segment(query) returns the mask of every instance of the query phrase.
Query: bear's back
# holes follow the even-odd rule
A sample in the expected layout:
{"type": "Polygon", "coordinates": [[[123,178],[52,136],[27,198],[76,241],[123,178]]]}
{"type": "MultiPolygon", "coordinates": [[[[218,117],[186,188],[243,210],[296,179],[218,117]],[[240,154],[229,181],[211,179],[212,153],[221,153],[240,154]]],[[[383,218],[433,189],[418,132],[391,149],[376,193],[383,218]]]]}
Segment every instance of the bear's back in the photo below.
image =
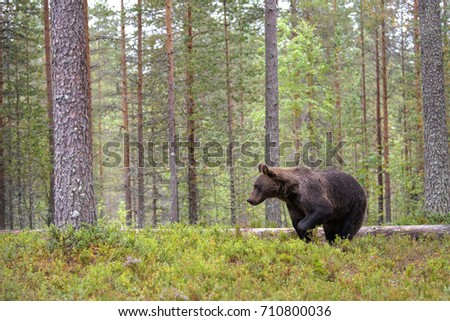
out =
{"type": "Polygon", "coordinates": [[[366,202],[366,197],[364,189],[362,187],[354,177],[342,171],[333,169],[320,172],[326,180],[328,188],[328,192],[331,198],[335,203],[336,207],[344,207],[353,206],[356,201],[356,203],[365,204],[366,202]]]}

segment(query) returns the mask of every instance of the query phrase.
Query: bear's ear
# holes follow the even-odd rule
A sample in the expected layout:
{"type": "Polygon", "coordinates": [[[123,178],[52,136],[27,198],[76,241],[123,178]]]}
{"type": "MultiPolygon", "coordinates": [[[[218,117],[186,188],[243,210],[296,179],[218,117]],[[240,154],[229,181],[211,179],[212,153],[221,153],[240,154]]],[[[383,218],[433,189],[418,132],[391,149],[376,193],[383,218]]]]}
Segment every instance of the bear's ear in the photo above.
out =
{"type": "Polygon", "coordinates": [[[259,163],[258,165],[258,169],[259,173],[262,173],[264,165],[265,166],[267,166],[263,163],[259,163]]]}
{"type": "Polygon", "coordinates": [[[261,169],[262,173],[271,178],[275,177],[276,175],[274,171],[269,168],[266,164],[263,164],[261,169]]]}

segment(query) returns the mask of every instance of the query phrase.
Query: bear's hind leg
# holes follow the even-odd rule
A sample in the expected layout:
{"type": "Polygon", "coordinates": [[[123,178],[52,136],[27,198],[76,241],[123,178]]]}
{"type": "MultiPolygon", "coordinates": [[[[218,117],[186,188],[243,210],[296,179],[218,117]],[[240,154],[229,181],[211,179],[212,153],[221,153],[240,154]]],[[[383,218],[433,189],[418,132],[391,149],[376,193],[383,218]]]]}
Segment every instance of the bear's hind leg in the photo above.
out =
{"type": "Polygon", "coordinates": [[[346,238],[350,240],[355,236],[363,224],[365,212],[361,213],[361,209],[357,208],[355,208],[348,214],[339,231],[338,235],[342,238],[346,238]]]}
{"type": "Polygon", "coordinates": [[[339,234],[339,228],[336,227],[336,226],[324,224],[323,227],[324,232],[326,239],[329,243],[330,244],[334,244],[334,242],[336,238],[339,234]]]}

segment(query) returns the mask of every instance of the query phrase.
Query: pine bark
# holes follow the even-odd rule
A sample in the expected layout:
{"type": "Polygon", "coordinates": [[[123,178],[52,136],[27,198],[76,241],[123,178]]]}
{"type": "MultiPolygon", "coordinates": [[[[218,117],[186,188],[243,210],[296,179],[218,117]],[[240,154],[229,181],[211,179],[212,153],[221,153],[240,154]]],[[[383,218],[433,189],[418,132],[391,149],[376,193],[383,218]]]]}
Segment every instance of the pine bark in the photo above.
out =
{"type": "Polygon", "coordinates": [[[126,43],[125,34],[125,14],[124,1],[121,0],[121,79],[121,94],[122,98],[123,130],[123,162],[124,168],[123,177],[124,181],[123,185],[125,196],[126,226],[132,225],[132,210],[131,187],[130,160],[129,115],[128,117],[127,77],[126,54],[125,41],[126,43]]]}
{"type": "MultiPolygon", "coordinates": [[[[300,106],[296,106],[293,111],[293,124],[294,146],[294,163],[298,165],[300,163],[301,153],[300,155],[301,139],[301,129],[302,121],[301,110],[300,106]]],[[[291,32],[290,36],[291,40],[295,39],[298,35],[297,31],[298,23],[298,15],[297,0],[290,0],[290,18],[291,32]]],[[[300,98],[298,94],[294,94],[294,99],[296,102],[300,98]]],[[[299,77],[301,75],[295,75],[299,77]]]]}
{"type": "Polygon", "coordinates": [[[383,180],[382,157],[382,140],[381,117],[381,102],[380,79],[380,66],[379,43],[379,30],[377,25],[375,35],[375,56],[376,90],[376,146],[378,155],[377,178],[377,184],[378,206],[378,217],[377,222],[380,226],[384,220],[383,209],[384,205],[383,200],[383,180]]]}
{"type": "Polygon", "coordinates": [[[187,51],[186,74],[186,100],[187,122],[188,157],[188,192],[189,224],[197,224],[199,207],[198,200],[197,173],[197,162],[195,156],[195,103],[193,87],[194,73],[192,61],[193,51],[193,38],[192,15],[192,2],[188,0],[187,5],[186,23],[187,27],[187,51]]]}
{"type": "Polygon", "coordinates": [[[5,198],[6,188],[5,165],[4,150],[5,142],[4,137],[4,133],[5,125],[3,112],[4,108],[3,103],[3,44],[4,34],[3,30],[4,26],[3,9],[3,4],[0,4],[0,110],[1,108],[0,117],[0,230],[6,229],[6,196],[5,198]]]}
{"type": "Polygon", "coordinates": [[[445,94],[445,85],[441,26],[440,7],[440,1],[436,0],[429,0],[425,1],[421,0],[419,4],[420,30],[420,41],[421,55],[424,129],[425,187],[425,207],[428,212],[446,214],[450,213],[450,176],[448,142],[448,133],[445,94]]]}
{"type": "Polygon", "coordinates": [[[339,36],[336,31],[338,22],[337,1],[333,0],[333,19],[335,32],[334,55],[335,77],[334,81],[335,93],[335,106],[337,114],[337,137],[339,143],[342,139],[342,117],[341,94],[341,57],[340,59],[341,54],[341,50],[339,42],[338,43],[339,36]]]}
{"type": "Polygon", "coordinates": [[[166,51],[168,63],[168,107],[169,113],[168,126],[169,158],[170,180],[170,222],[180,222],[179,212],[178,183],[176,158],[177,148],[176,144],[175,109],[174,102],[175,98],[174,83],[174,57],[173,44],[172,21],[172,0],[166,0],[165,2],[166,6],[165,17],[167,36],[166,41],[166,51]]]}
{"type": "Polygon", "coordinates": [[[55,218],[54,222],[57,227],[64,227],[70,224],[77,228],[84,223],[92,223],[96,221],[96,210],[93,184],[91,139],[90,134],[88,78],[87,42],[85,31],[85,0],[59,0],[52,2],[51,8],[52,14],[51,30],[52,48],[52,72],[53,94],[55,154],[54,162],[55,166],[55,218]]]}
{"type": "Polygon", "coordinates": [[[423,118],[422,116],[423,112],[422,99],[421,76],[420,51],[420,40],[419,17],[419,0],[414,0],[414,7],[413,5],[414,13],[413,35],[414,45],[414,72],[415,70],[414,84],[416,100],[416,111],[417,119],[416,130],[417,134],[416,141],[416,153],[417,157],[416,172],[419,176],[422,176],[424,171],[424,156],[423,128],[423,118]]]}
{"type": "MultiPolygon", "coordinates": [[[[360,30],[361,52],[361,97],[362,119],[363,147],[363,155],[365,175],[365,180],[364,184],[367,196],[369,196],[368,190],[369,186],[369,167],[367,162],[368,148],[367,122],[367,106],[366,83],[366,64],[365,53],[366,47],[365,42],[364,13],[364,7],[365,1],[361,0],[360,5],[360,30]]],[[[369,213],[366,214],[369,215],[369,213]]]]}
{"type": "Polygon", "coordinates": [[[390,185],[389,152],[389,140],[388,101],[387,82],[388,78],[387,67],[387,52],[386,19],[386,14],[385,1],[383,0],[381,2],[382,15],[381,26],[381,49],[382,71],[382,79],[383,95],[382,99],[383,105],[383,157],[385,197],[385,218],[387,223],[391,223],[391,189],[390,185]]]}
{"type": "Polygon", "coordinates": [[[137,26],[138,46],[137,50],[138,58],[138,89],[137,96],[138,100],[137,105],[137,113],[138,147],[138,187],[137,191],[138,197],[137,220],[137,228],[144,228],[145,212],[144,184],[145,186],[144,177],[144,150],[143,127],[143,59],[142,36],[142,0],[138,0],[137,26]]]}
{"type": "MultiPolygon", "coordinates": [[[[406,71],[405,38],[405,34],[403,28],[401,30],[401,65],[402,81],[401,79],[402,87],[402,114],[403,120],[402,118],[403,131],[404,145],[403,150],[404,160],[406,164],[406,172],[410,172],[411,167],[410,164],[410,150],[411,140],[409,131],[408,126],[408,111],[406,102],[407,98],[406,89],[406,71]]],[[[400,19],[400,25],[404,25],[403,7],[402,9],[400,19]]],[[[402,0],[402,5],[404,4],[402,0]]]]}
{"type": "Polygon", "coordinates": [[[233,107],[232,92],[230,70],[229,43],[228,25],[227,18],[227,11],[226,0],[223,0],[224,25],[225,45],[226,82],[227,102],[227,130],[228,138],[227,161],[227,165],[229,169],[230,187],[230,203],[231,225],[235,225],[237,221],[236,220],[236,204],[235,181],[235,174],[233,146],[234,142],[233,135],[233,107]]]}
{"type": "MultiPolygon", "coordinates": [[[[402,76],[401,80],[402,86],[402,114],[403,140],[404,138],[403,147],[403,160],[405,164],[405,168],[402,170],[404,177],[408,177],[411,171],[411,160],[410,156],[411,144],[411,140],[409,131],[408,112],[407,104],[406,79],[406,66],[405,43],[405,33],[402,27],[401,32],[401,70],[402,76]]],[[[405,205],[406,209],[406,215],[410,214],[410,206],[409,202],[410,198],[409,188],[403,188],[405,196],[406,201],[405,205]]],[[[400,16],[400,25],[404,26],[404,17],[403,10],[404,2],[400,1],[402,6],[400,16]]]]}
{"type": "Polygon", "coordinates": [[[24,220],[24,215],[23,211],[24,205],[23,201],[24,199],[24,183],[23,185],[24,178],[22,174],[23,159],[22,150],[22,141],[21,124],[21,120],[23,116],[21,110],[21,94],[19,82],[19,73],[18,66],[16,63],[15,68],[15,82],[14,86],[15,96],[15,124],[14,128],[16,137],[15,146],[15,156],[17,161],[16,166],[17,188],[17,214],[19,221],[19,228],[22,229],[25,227],[24,220]]]}
{"type": "MultiPolygon", "coordinates": [[[[98,176],[99,183],[98,181],[99,191],[99,198],[98,202],[104,205],[104,188],[103,165],[103,157],[102,134],[103,130],[102,125],[102,118],[100,114],[98,116],[98,152],[97,150],[98,155],[99,177],[98,176]]],[[[98,108],[101,109],[102,103],[101,79],[100,76],[98,79],[98,89],[97,87],[98,93],[97,95],[98,99],[98,108]]],[[[98,212],[99,217],[103,217],[104,213],[103,206],[102,206],[99,214],[98,212]]]]}
{"type": "Polygon", "coordinates": [[[54,149],[53,126],[53,101],[52,88],[51,65],[50,25],[49,8],[49,4],[48,0],[44,0],[44,26],[45,60],[46,82],[47,106],[48,126],[49,130],[48,134],[49,146],[49,153],[51,161],[50,184],[49,200],[48,215],[48,223],[53,222],[54,212],[54,149]]]}
{"type": "Polygon", "coordinates": [[[157,177],[156,173],[153,173],[152,180],[152,204],[151,208],[152,212],[152,227],[156,227],[158,223],[157,214],[157,202],[158,198],[157,181],[157,177]]]}
{"type": "Polygon", "coordinates": [[[84,22],[86,42],[86,49],[87,53],[86,57],[88,69],[88,111],[89,117],[90,127],[89,127],[91,131],[89,135],[90,139],[90,150],[92,150],[93,143],[92,136],[93,138],[92,131],[92,119],[93,119],[92,115],[91,82],[91,75],[90,60],[89,29],[89,15],[88,11],[89,7],[88,4],[88,0],[84,0],[84,18],[85,18],[84,22]]]}
{"type": "MultiPolygon", "coordinates": [[[[265,156],[265,161],[268,166],[279,167],[279,126],[278,103],[278,65],[277,42],[277,0],[265,0],[265,36],[266,88],[265,99],[266,97],[266,118],[265,123],[266,127],[265,156]]],[[[275,223],[279,228],[281,225],[281,217],[280,204],[277,199],[269,199],[265,201],[266,207],[266,221],[270,223],[275,223]]]]}

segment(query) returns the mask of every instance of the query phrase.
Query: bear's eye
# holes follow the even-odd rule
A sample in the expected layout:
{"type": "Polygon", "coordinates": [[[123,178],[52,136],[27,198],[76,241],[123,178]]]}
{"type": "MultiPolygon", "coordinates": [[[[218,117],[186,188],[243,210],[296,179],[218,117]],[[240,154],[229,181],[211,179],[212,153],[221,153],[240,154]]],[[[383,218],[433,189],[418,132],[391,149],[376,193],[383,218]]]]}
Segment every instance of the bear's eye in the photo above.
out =
{"type": "Polygon", "coordinates": [[[258,185],[254,185],[254,189],[257,190],[259,190],[260,187],[258,185]]]}

